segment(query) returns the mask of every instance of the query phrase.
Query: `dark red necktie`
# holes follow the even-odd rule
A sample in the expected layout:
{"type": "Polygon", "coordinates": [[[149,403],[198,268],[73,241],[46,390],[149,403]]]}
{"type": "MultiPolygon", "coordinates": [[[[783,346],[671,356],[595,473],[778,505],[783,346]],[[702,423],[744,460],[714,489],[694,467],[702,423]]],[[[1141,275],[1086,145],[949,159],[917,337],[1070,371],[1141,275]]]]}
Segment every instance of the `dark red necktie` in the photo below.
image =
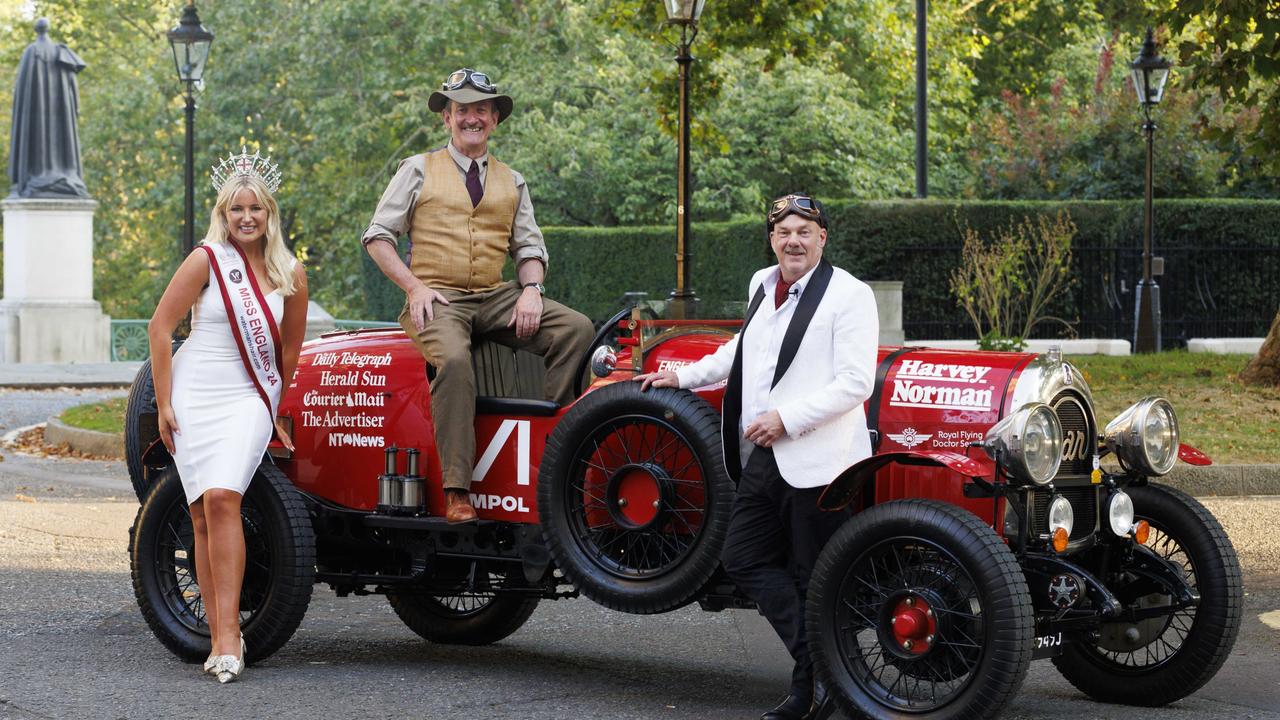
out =
{"type": "Polygon", "coordinates": [[[483,197],[483,188],[479,176],[479,164],[473,159],[471,165],[467,172],[465,183],[473,205],[473,207],[477,206],[483,197]]]}
{"type": "Polygon", "coordinates": [[[775,303],[775,309],[779,308],[786,298],[793,283],[784,282],[780,277],[776,286],[774,295],[775,303]]]}

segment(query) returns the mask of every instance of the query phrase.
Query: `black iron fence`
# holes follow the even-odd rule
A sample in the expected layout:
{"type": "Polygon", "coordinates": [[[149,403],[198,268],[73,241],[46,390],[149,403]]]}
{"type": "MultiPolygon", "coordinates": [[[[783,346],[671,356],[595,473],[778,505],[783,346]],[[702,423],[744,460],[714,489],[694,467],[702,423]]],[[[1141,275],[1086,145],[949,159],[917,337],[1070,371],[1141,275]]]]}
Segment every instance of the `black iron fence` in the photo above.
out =
{"type": "MultiPolygon", "coordinates": [[[[1201,337],[1265,337],[1280,305],[1280,248],[1259,246],[1245,247],[1202,246],[1156,249],[1155,254],[1164,259],[1164,274],[1157,277],[1161,296],[1163,347],[1184,347],[1189,339],[1201,337]]],[[[1073,286],[1048,312],[1071,322],[1071,331],[1058,323],[1045,323],[1036,328],[1031,337],[1077,337],[1133,339],[1135,285],[1142,275],[1141,247],[1137,244],[1127,247],[1080,246],[1073,249],[1073,286]]],[[[973,339],[976,333],[971,322],[949,294],[945,282],[936,276],[912,278],[913,259],[931,255],[930,269],[937,269],[940,256],[953,257],[952,267],[960,262],[960,247],[956,246],[898,247],[893,266],[904,281],[904,332],[908,339],[973,339]]]]}

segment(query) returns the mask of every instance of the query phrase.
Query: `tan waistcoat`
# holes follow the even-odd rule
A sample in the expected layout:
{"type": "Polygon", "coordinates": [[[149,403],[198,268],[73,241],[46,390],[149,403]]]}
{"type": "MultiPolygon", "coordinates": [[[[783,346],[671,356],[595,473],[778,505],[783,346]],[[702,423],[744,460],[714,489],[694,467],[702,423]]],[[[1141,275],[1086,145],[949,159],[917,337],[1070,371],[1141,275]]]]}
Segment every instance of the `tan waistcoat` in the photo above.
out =
{"type": "Polygon", "coordinates": [[[441,149],[424,154],[424,185],[413,212],[410,234],[412,246],[410,267],[415,276],[431,288],[476,292],[494,289],[502,283],[501,272],[507,256],[518,199],[514,176],[509,167],[489,156],[484,193],[481,202],[473,208],[465,183],[448,151],[441,149]]]}

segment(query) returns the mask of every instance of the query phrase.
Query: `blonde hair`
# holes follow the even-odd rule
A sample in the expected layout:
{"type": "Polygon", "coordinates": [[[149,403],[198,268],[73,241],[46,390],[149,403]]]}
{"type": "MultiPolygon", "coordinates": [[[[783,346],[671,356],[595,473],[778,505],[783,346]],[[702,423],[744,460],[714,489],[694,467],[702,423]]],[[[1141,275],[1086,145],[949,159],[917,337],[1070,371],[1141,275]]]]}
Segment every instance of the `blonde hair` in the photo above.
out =
{"type": "Polygon", "coordinates": [[[211,213],[209,228],[202,244],[224,243],[230,241],[230,231],[227,221],[226,214],[236,194],[243,189],[249,189],[255,197],[267,210],[267,227],[264,235],[266,244],[264,250],[268,277],[283,296],[289,296],[295,291],[294,258],[284,243],[280,225],[278,204],[264,182],[256,176],[236,176],[224,184],[220,190],[211,213]]]}

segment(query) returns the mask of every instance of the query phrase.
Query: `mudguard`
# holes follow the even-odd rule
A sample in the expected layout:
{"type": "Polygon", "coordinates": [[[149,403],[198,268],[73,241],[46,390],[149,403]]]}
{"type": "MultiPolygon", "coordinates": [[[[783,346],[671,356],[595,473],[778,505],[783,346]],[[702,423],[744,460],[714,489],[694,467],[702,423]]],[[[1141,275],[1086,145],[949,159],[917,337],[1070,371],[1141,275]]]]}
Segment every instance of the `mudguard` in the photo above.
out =
{"type": "Polygon", "coordinates": [[[866,481],[882,468],[891,464],[945,467],[967,478],[989,475],[991,467],[960,453],[934,450],[930,451],[892,451],[871,456],[850,467],[840,474],[825,490],[819,500],[819,507],[824,510],[837,510],[845,507],[858,498],[866,481]]]}

